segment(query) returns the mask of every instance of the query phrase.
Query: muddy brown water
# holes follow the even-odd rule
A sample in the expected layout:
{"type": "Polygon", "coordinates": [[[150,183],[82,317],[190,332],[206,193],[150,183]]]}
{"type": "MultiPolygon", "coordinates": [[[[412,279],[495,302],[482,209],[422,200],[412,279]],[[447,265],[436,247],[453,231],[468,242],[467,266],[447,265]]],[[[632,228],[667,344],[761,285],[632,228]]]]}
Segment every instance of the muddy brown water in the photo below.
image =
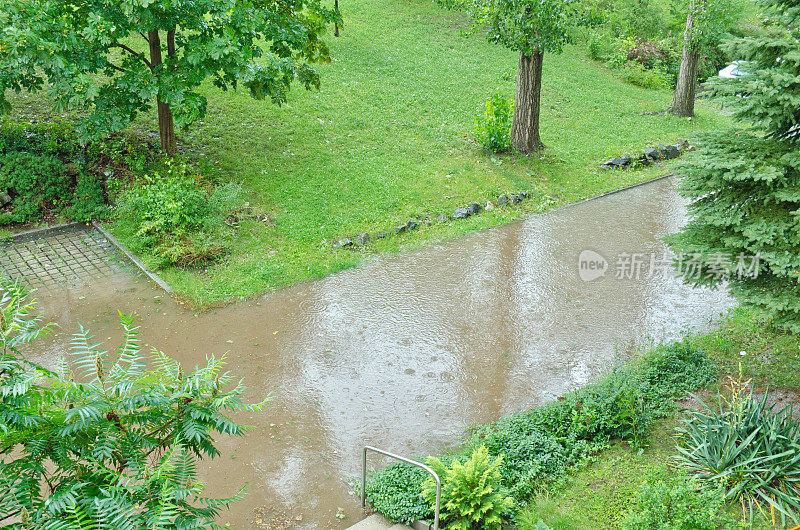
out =
{"type": "Polygon", "coordinates": [[[616,279],[617,258],[626,254],[640,254],[646,260],[665,249],[659,239],[680,227],[686,212],[671,178],[395,257],[380,260],[329,277],[199,315],[183,310],[144,280],[125,277],[108,278],[90,288],[38,293],[41,314],[62,326],[53,340],[37,345],[33,356],[45,363],[64,352],[70,335],[82,323],[100,338],[118,340],[116,311],[137,313],[144,343],[171,354],[190,368],[210,354],[227,353],[233,375],[243,378],[252,401],[271,393],[274,398],[262,413],[238,418],[255,427],[245,438],[219,440],[223,457],[203,463],[203,475],[210,495],[229,495],[246,482],[251,493],[220,518],[234,528],[264,528],[271,510],[301,528],[344,528],[362,518],[358,502],[347,482],[360,474],[360,450],[366,443],[411,456],[435,453],[454,445],[469,426],[547,401],[593,379],[645,341],[677,338],[688,329],[704,330],[732,304],[725,293],[693,289],[666,274],[616,279]],[[579,254],[588,248],[609,260],[606,275],[586,283],[578,273],[579,254]],[[335,517],[340,508],[346,519],[335,517]]]}

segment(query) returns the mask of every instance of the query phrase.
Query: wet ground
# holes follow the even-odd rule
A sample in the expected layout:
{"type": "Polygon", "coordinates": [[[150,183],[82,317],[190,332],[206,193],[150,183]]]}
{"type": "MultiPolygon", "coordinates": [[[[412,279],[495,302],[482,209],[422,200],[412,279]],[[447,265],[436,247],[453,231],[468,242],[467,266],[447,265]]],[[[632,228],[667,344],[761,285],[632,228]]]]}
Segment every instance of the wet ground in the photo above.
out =
{"type": "Polygon", "coordinates": [[[229,353],[230,369],[244,380],[254,401],[271,392],[274,399],[261,414],[239,419],[255,426],[246,438],[220,440],[223,457],[203,464],[209,495],[228,495],[247,482],[252,493],[220,519],[234,528],[265,527],[271,513],[279,515],[278,527],[343,528],[360,519],[360,509],[346,482],[359,476],[361,447],[366,443],[407,455],[425,455],[455,444],[467,427],[547,401],[591,379],[651,337],[658,340],[678,337],[689,328],[704,329],[732,304],[723,293],[688,288],[672,277],[661,259],[664,247],[659,239],[681,226],[685,212],[672,180],[668,179],[390,259],[378,261],[314,282],[203,314],[188,313],[146,282],[122,275],[105,279],[93,287],[39,294],[41,311],[63,329],[52,343],[39,345],[38,358],[42,362],[65,350],[68,336],[80,323],[92,329],[99,338],[116,340],[116,311],[137,312],[145,341],[192,366],[211,354],[229,353]],[[335,517],[340,507],[347,519],[335,517]]]}

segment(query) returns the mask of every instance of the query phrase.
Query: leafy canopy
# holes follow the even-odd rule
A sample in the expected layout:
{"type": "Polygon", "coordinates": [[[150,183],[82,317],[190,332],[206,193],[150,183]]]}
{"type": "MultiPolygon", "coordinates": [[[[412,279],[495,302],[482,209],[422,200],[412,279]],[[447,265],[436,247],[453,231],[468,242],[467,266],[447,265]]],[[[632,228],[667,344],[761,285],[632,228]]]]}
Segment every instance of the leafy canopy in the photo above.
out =
{"type": "Polygon", "coordinates": [[[0,0],[0,110],[10,110],[5,90],[46,90],[60,108],[80,108],[85,114],[79,128],[84,138],[97,138],[128,126],[138,114],[149,109],[157,97],[170,106],[178,125],[189,125],[206,114],[206,99],[197,89],[208,78],[219,88],[245,86],[256,100],[268,98],[278,104],[286,101],[286,91],[295,79],[307,88],[320,86],[319,75],[310,64],[329,61],[329,50],[322,38],[326,23],[339,19],[337,12],[322,5],[320,0],[123,0],[112,2],[97,0],[0,0]],[[150,31],[174,32],[174,46],[167,43],[162,64],[154,64],[148,52],[150,31]]]}
{"type": "Polygon", "coordinates": [[[577,20],[574,8],[575,0],[439,0],[440,4],[446,7],[465,11],[472,21],[471,32],[484,32],[490,42],[502,45],[514,51],[520,51],[526,55],[532,55],[536,52],[553,52],[560,53],[564,45],[570,42],[569,29],[577,20]]]}
{"type": "Polygon", "coordinates": [[[720,41],[731,38],[731,31],[740,19],[745,6],[743,0],[675,0],[670,8],[673,21],[670,29],[676,34],[683,34],[688,10],[691,9],[693,21],[693,28],[690,36],[692,46],[698,49],[712,48],[719,45],[720,41]]]}
{"type": "Polygon", "coordinates": [[[241,402],[242,384],[227,388],[231,376],[222,370],[223,360],[212,357],[193,373],[185,373],[178,363],[155,349],[149,367],[145,362],[132,316],[119,317],[124,334],[121,346],[111,355],[83,329],[73,337],[70,359],[63,359],[55,372],[32,363],[23,357],[22,347],[41,334],[38,319],[31,317],[32,306],[21,287],[5,283],[0,284],[0,448],[0,524],[18,528],[71,529],[77,528],[152,529],[197,528],[212,526],[218,511],[243,495],[243,489],[228,499],[211,499],[203,496],[203,485],[196,479],[197,459],[220,454],[213,444],[216,434],[239,436],[246,431],[224,413],[241,410],[259,411],[264,403],[249,405],[241,402]]]}

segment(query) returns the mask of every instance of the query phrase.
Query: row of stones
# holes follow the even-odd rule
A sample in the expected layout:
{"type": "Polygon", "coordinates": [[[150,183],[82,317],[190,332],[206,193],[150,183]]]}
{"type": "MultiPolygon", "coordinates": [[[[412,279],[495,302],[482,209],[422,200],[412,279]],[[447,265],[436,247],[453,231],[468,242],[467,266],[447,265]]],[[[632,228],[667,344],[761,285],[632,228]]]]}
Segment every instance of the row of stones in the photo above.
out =
{"type": "MultiPolygon", "coordinates": [[[[452,216],[441,215],[436,222],[443,223],[452,220],[466,219],[485,210],[493,210],[496,206],[489,200],[484,207],[477,201],[463,207],[456,208],[452,216]]],[[[434,223],[429,219],[412,219],[400,225],[395,227],[393,231],[388,231],[375,234],[374,238],[381,239],[388,237],[393,233],[399,234],[417,229],[421,225],[429,226],[434,223]]],[[[372,234],[365,232],[352,237],[344,237],[332,243],[334,249],[350,248],[367,245],[373,238],[372,234]]],[[[529,192],[525,191],[510,195],[503,195],[497,198],[497,207],[519,204],[530,196],[529,192]]]]}
{"type": "Polygon", "coordinates": [[[664,146],[660,144],[656,147],[647,149],[636,158],[628,155],[613,158],[600,165],[600,169],[625,169],[637,166],[648,165],[661,160],[673,159],[679,157],[682,153],[693,149],[686,139],[680,139],[676,144],[664,146]]]}

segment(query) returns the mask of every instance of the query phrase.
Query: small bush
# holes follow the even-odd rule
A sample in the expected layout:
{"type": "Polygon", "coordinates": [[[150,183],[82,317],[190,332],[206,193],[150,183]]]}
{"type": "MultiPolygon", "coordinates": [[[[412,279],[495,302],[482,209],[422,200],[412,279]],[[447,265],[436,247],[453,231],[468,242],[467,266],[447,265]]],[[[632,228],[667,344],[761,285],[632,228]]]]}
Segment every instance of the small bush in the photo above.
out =
{"type": "Polygon", "coordinates": [[[628,63],[622,70],[622,78],[627,82],[634,85],[649,89],[665,89],[670,88],[672,82],[669,76],[660,70],[656,70],[648,69],[640,65],[633,63],[628,63]]]}
{"type": "Polygon", "coordinates": [[[510,136],[514,110],[514,99],[506,98],[499,92],[495,92],[487,101],[483,113],[478,116],[475,121],[475,135],[478,142],[486,149],[496,152],[505,152],[512,148],[510,136]]]}
{"type": "Polygon", "coordinates": [[[592,31],[589,36],[588,52],[591,59],[599,61],[603,61],[608,60],[615,50],[613,39],[603,32],[592,31]]]}
{"type": "Polygon", "coordinates": [[[715,530],[721,527],[731,527],[734,522],[725,512],[724,493],[719,490],[703,490],[696,481],[687,480],[685,476],[668,481],[659,481],[645,484],[640,490],[637,503],[638,509],[626,515],[622,524],[624,530],[715,530]]]}
{"type": "Polygon", "coordinates": [[[627,50],[627,57],[628,61],[633,61],[648,69],[653,69],[659,67],[668,60],[669,56],[668,52],[664,50],[656,43],[640,39],[637,39],[634,46],[627,50]]]}
{"type": "Polygon", "coordinates": [[[161,266],[168,265],[189,266],[218,258],[226,252],[226,245],[219,240],[218,234],[224,207],[232,201],[230,188],[224,188],[222,196],[212,194],[197,175],[191,174],[185,165],[169,165],[167,173],[146,176],[143,184],[133,186],[122,194],[118,216],[123,223],[132,226],[131,245],[137,251],[151,250],[161,266]]]}
{"type": "Polygon", "coordinates": [[[393,521],[409,524],[417,520],[422,520],[433,516],[433,510],[424,497],[422,491],[422,485],[428,474],[420,468],[403,463],[396,463],[388,466],[379,473],[373,475],[366,485],[366,493],[371,507],[393,521]]]}
{"type": "Polygon", "coordinates": [[[64,214],[73,219],[79,221],[88,221],[95,219],[106,217],[108,214],[108,208],[106,205],[103,186],[98,177],[88,174],[81,174],[78,178],[76,187],[73,198],[73,204],[65,210],[64,214]]]}
{"type": "Polygon", "coordinates": [[[693,476],[702,481],[726,488],[726,498],[742,506],[743,516],[751,521],[759,515],[772,525],[778,522],[785,527],[790,520],[795,525],[800,523],[800,423],[791,418],[791,408],[776,411],[767,404],[767,394],[760,399],[746,393],[742,384],[732,384],[732,397],[729,401],[718,395],[717,406],[713,409],[707,406],[702,411],[689,411],[682,425],[677,429],[682,441],[676,461],[693,476]]]}
{"type": "Polygon", "coordinates": [[[685,341],[657,348],[650,352],[645,358],[641,366],[641,376],[645,386],[649,389],[647,393],[650,407],[658,417],[666,417],[675,410],[675,397],[681,397],[694,390],[708,386],[717,381],[720,369],[708,358],[704,351],[697,349],[685,341]]]}
{"type": "MultiPolygon", "coordinates": [[[[514,500],[501,491],[501,478],[500,469],[503,457],[490,458],[486,446],[479,446],[472,453],[471,457],[463,464],[457,459],[453,460],[452,465],[448,467],[438,458],[432,457],[428,459],[428,465],[442,478],[441,500],[442,512],[440,517],[450,530],[500,530],[504,516],[510,514],[514,506],[514,500]]],[[[431,506],[435,506],[436,488],[434,480],[430,476],[423,485],[423,495],[431,506]]]]}
{"type": "Polygon", "coordinates": [[[165,161],[161,159],[162,155],[156,147],[148,145],[147,141],[131,134],[118,133],[94,142],[87,146],[87,156],[94,164],[106,167],[112,167],[118,170],[123,168],[128,172],[135,174],[141,174],[160,165],[165,161]]]}
{"type": "Polygon", "coordinates": [[[11,152],[0,156],[0,191],[4,191],[12,197],[12,211],[0,215],[0,225],[39,219],[45,211],[68,204],[71,198],[70,184],[71,180],[66,171],[65,165],[54,155],[22,152],[11,152]]]}

